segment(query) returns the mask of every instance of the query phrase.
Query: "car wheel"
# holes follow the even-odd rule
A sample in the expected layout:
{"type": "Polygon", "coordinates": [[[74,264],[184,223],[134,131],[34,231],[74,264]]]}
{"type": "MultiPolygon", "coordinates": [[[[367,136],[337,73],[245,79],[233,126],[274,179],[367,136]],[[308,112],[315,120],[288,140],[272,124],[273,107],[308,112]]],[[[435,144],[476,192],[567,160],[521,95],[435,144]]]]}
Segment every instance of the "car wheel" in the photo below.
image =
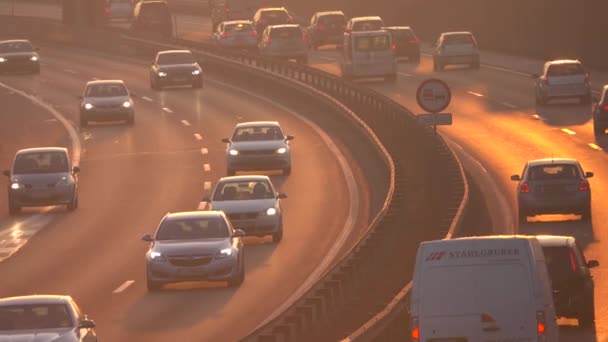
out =
{"type": "Polygon", "coordinates": [[[587,222],[591,221],[592,216],[592,212],[591,207],[587,207],[586,210],[585,208],[581,214],[581,220],[587,222]]]}
{"type": "Polygon", "coordinates": [[[594,134],[597,135],[604,135],[607,128],[607,127],[597,124],[594,120],[594,134]]]}
{"type": "Polygon", "coordinates": [[[274,243],[277,243],[281,241],[283,236],[283,227],[281,222],[281,224],[278,232],[272,234],[272,239],[274,243]]]}
{"type": "Polygon", "coordinates": [[[147,279],[147,287],[148,291],[153,292],[158,291],[161,289],[162,285],[162,283],[156,282],[150,281],[152,280],[147,279]]]}
{"type": "Polygon", "coordinates": [[[518,211],[518,222],[521,224],[527,223],[527,220],[528,214],[525,209],[524,209],[520,207],[518,211]]]}
{"type": "Polygon", "coordinates": [[[18,214],[21,210],[21,207],[15,204],[10,200],[9,201],[8,207],[9,213],[9,215],[14,215],[18,214]]]}
{"type": "Polygon", "coordinates": [[[579,327],[584,328],[590,328],[594,326],[595,324],[595,310],[593,300],[588,300],[589,304],[586,305],[581,308],[581,311],[578,317],[578,321],[579,327]]]}
{"type": "Polygon", "coordinates": [[[291,174],[291,166],[288,167],[284,169],[283,170],[283,175],[287,176],[291,174]]]}
{"type": "Polygon", "coordinates": [[[132,124],[133,126],[135,121],[134,114],[131,114],[127,119],[126,121],[128,125],[132,126],[132,124]]]}
{"type": "Polygon", "coordinates": [[[88,120],[82,116],[80,118],[80,126],[83,127],[88,127],[88,120]]]}
{"type": "Polygon", "coordinates": [[[236,174],[236,170],[229,168],[227,170],[227,175],[230,176],[234,176],[236,174]]]}
{"type": "Polygon", "coordinates": [[[245,269],[244,262],[243,265],[241,267],[241,271],[233,278],[229,280],[228,281],[228,286],[231,287],[235,287],[240,285],[244,282],[245,278],[245,269]]]}
{"type": "Polygon", "coordinates": [[[72,199],[71,204],[70,202],[67,206],[67,210],[69,211],[73,211],[78,208],[78,195],[77,197],[76,193],[72,199]]]}

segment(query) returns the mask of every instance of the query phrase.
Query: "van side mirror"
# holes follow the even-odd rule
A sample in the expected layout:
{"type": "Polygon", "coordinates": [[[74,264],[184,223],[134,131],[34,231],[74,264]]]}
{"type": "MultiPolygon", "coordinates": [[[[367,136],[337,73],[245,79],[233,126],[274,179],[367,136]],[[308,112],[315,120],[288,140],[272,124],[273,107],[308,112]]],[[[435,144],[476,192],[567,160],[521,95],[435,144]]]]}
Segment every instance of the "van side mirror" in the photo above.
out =
{"type": "Polygon", "coordinates": [[[520,181],[521,179],[519,175],[512,175],[511,178],[512,181],[520,181]]]}
{"type": "Polygon", "coordinates": [[[143,241],[151,242],[155,241],[154,240],[150,234],[145,234],[142,238],[143,241]]]}
{"type": "Polygon", "coordinates": [[[587,267],[590,268],[594,268],[599,266],[599,262],[596,260],[589,260],[587,263],[587,267]]]}
{"type": "Polygon", "coordinates": [[[586,178],[592,178],[594,175],[594,173],[592,172],[586,172],[585,175],[586,178]]]}
{"type": "Polygon", "coordinates": [[[77,173],[81,171],[80,170],[79,166],[74,166],[73,169],[73,173],[77,173]]]}
{"type": "Polygon", "coordinates": [[[286,199],[287,197],[288,196],[284,193],[278,193],[277,196],[277,198],[282,199],[286,199]]]}
{"type": "Polygon", "coordinates": [[[7,176],[5,177],[10,177],[10,171],[8,170],[3,170],[3,175],[7,176]]]}
{"type": "Polygon", "coordinates": [[[225,143],[230,143],[230,139],[228,138],[223,138],[221,141],[225,143]]]}
{"type": "Polygon", "coordinates": [[[243,230],[239,229],[236,229],[234,232],[233,237],[242,237],[246,236],[246,234],[243,230]]]}
{"type": "Polygon", "coordinates": [[[79,326],[81,328],[85,328],[89,329],[94,328],[96,327],[96,323],[92,320],[88,319],[84,319],[80,321],[79,326]]]}

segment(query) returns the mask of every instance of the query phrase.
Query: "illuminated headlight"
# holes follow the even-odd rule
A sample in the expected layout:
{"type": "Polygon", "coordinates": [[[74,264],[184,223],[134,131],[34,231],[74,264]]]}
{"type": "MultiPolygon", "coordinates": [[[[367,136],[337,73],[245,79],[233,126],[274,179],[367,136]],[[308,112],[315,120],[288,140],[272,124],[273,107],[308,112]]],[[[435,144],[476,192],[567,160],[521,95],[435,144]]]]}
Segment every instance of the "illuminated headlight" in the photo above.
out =
{"type": "Polygon", "coordinates": [[[132,106],[131,102],[127,101],[126,101],[121,105],[125,108],[130,108],[132,106]]]}
{"type": "Polygon", "coordinates": [[[272,216],[276,215],[277,211],[275,208],[269,208],[268,210],[267,208],[266,214],[270,216],[272,216]]]}
{"type": "Polygon", "coordinates": [[[283,154],[287,152],[287,149],[283,147],[276,150],[278,151],[275,151],[279,154],[283,154]]]}
{"type": "Polygon", "coordinates": [[[20,188],[20,187],[19,183],[16,182],[11,184],[11,189],[16,190],[20,188]]]}
{"type": "Polygon", "coordinates": [[[201,71],[197,69],[197,70],[192,71],[192,75],[198,75],[202,72],[201,71]]]}
{"type": "Polygon", "coordinates": [[[233,252],[232,248],[225,248],[227,249],[222,249],[217,255],[218,258],[221,258],[231,256],[233,252]]]}
{"type": "Polygon", "coordinates": [[[2,57],[0,57],[0,63],[6,62],[6,59],[2,57]]]}
{"type": "Polygon", "coordinates": [[[36,56],[31,56],[30,59],[32,61],[38,61],[38,57],[36,56]]]}
{"type": "Polygon", "coordinates": [[[87,102],[84,106],[85,109],[89,110],[93,109],[94,106],[92,104],[88,103],[87,102]]]}
{"type": "Polygon", "coordinates": [[[165,72],[159,71],[158,74],[159,77],[163,77],[167,76],[167,73],[165,72]]]}
{"type": "Polygon", "coordinates": [[[159,252],[152,251],[150,254],[150,259],[158,261],[163,259],[163,258],[162,254],[159,252]]]}
{"type": "Polygon", "coordinates": [[[59,186],[69,186],[70,184],[70,183],[67,178],[63,178],[61,179],[54,185],[59,186]]]}
{"type": "Polygon", "coordinates": [[[232,149],[230,149],[229,152],[230,155],[235,156],[239,154],[238,150],[232,149]]]}

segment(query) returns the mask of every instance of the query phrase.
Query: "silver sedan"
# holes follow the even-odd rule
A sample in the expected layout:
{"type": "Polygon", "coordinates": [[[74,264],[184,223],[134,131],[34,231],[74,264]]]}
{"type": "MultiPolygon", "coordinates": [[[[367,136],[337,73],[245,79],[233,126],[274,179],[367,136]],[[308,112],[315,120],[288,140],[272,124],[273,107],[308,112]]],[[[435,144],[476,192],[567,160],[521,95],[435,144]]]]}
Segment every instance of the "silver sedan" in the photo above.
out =
{"type": "Polygon", "coordinates": [[[148,290],[153,291],[159,290],[164,283],[204,280],[215,281],[228,281],[228,286],[238,286],[244,281],[245,275],[244,253],[241,238],[245,233],[239,230],[235,230],[223,212],[217,211],[197,211],[193,212],[172,213],[168,214],[161,220],[154,237],[148,234],[141,239],[152,243],[146,255],[147,273],[147,284],[148,290]]]}
{"type": "Polygon", "coordinates": [[[119,80],[100,80],[88,82],[85,87],[84,94],[78,97],[81,101],[80,108],[80,125],[87,128],[89,121],[106,121],[125,120],[129,125],[133,125],[135,120],[134,115],[134,102],[129,91],[123,81],[119,80]]]}

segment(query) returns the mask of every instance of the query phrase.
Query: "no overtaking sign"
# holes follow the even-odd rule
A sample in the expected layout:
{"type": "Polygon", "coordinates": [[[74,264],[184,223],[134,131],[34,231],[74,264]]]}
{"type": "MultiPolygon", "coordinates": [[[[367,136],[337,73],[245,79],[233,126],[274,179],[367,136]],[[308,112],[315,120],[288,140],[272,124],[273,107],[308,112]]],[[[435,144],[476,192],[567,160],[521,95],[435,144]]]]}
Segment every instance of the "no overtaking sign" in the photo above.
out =
{"type": "Polygon", "coordinates": [[[418,88],[416,96],[418,104],[421,108],[429,113],[438,113],[446,109],[450,103],[451,99],[451,93],[447,84],[441,80],[437,79],[427,79],[418,88]]]}

